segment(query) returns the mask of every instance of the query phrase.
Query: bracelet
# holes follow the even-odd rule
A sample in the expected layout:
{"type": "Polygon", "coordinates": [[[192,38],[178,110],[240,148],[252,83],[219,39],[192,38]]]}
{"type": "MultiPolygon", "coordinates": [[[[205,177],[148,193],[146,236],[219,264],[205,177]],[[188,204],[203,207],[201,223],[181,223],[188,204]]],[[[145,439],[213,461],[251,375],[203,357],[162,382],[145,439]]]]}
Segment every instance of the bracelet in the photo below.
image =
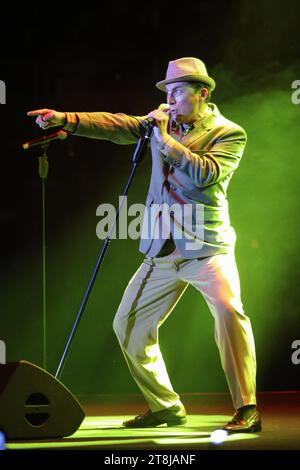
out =
{"type": "Polygon", "coordinates": [[[79,117],[77,114],[78,113],[75,113],[76,121],[76,126],[73,132],[74,134],[77,130],[79,125],[79,120],[80,122],[79,117]]]}
{"type": "Polygon", "coordinates": [[[78,128],[79,122],[79,118],[77,114],[78,113],[73,113],[69,113],[69,120],[68,117],[68,113],[65,112],[65,121],[62,127],[64,130],[69,133],[72,134],[76,132],[78,128]],[[74,114],[75,119],[73,119],[73,114],[74,114]],[[65,130],[64,128],[66,127],[66,129],[65,130]]]}
{"type": "Polygon", "coordinates": [[[66,125],[67,121],[67,114],[68,113],[64,112],[64,117],[65,115],[64,122],[62,125],[62,128],[66,125]]]}

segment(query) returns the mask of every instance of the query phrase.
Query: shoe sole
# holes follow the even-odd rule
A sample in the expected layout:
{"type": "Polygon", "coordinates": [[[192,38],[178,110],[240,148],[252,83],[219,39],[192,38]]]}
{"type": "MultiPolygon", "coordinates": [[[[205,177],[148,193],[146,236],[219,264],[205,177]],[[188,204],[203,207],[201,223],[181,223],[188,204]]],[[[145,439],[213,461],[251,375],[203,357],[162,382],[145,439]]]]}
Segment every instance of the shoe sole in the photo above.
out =
{"type": "Polygon", "coordinates": [[[261,424],[257,424],[250,427],[250,428],[246,430],[242,430],[242,429],[237,430],[223,429],[225,430],[229,433],[253,433],[262,431],[262,426],[261,424]]]}
{"type": "Polygon", "coordinates": [[[168,427],[174,426],[178,426],[183,425],[187,423],[187,419],[184,417],[180,417],[182,418],[178,418],[175,420],[171,420],[173,421],[168,420],[166,423],[168,427]]]}
{"type": "Polygon", "coordinates": [[[151,425],[127,425],[126,422],[122,425],[128,428],[150,428],[159,426],[163,424],[167,424],[168,427],[176,426],[180,426],[186,424],[187,420],[186,417],[180,417],[175,419],[162,421],[159,423],[151,425]]]}

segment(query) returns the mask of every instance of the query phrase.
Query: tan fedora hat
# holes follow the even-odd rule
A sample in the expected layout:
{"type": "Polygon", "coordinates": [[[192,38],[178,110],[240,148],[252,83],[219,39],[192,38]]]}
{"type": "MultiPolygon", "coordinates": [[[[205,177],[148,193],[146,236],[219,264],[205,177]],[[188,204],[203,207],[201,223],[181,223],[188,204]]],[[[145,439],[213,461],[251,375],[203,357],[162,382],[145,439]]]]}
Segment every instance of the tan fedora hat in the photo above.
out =
{"type": "Polygon", "coordinates": [[[208,85],[211,91],[215,88],[216,84],[213,78],[208,75],[204,62],[197,58],[191,57],[185,57],[183,58],[177,59],[169,62],[165,79],[156,83],[156,87],[162,91],[166,91],[165,85],[171,83],[179,81],[185,81],[200,82],[204,83],[208,85]]]}

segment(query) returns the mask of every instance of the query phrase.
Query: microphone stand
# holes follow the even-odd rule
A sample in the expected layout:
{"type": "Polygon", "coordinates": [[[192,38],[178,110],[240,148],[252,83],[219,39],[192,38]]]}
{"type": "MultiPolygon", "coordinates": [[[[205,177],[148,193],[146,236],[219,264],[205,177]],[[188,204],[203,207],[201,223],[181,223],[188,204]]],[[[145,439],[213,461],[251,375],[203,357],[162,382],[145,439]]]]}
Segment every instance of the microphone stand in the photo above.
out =
{"type": "Polygon", "coordinates": [[[43,328],[43,367],[46,371],[46,352],[47,348],[46,337],[46,244],[45,233],[46,235],[45,226],[45,181],[48,175],[49,166],[47,158],[47,152],[49,145],[49,143],[41,145],[42,149],[42,154],[39,158],[39,175],[42,180],[42,288],[43,296],[42,294],[43,309],[42,307],[43,314],[43,318],[42,322],[43,328]]]}
{"type": "Polygon", "coordinates": [[[65,140],[68,136],[67,132],[61,130],[53,134],[22,144],[23,150],[27,150],[34,146],[38,146],[42,149],[42,154],[39,158],[39,175],[42,180],[42,293],[42,302],[43,306],[42,309],[43,313],[42,316],[43,338],[43,367],[46,371],[46,350],[47,346],[46,339],[46,246],[45,215],[46,211],[45,206],[45,180],[47,179],[49,167],[47,157],[47,153],[50,143],[59,140],[65,140]]]}
{"type": "Polygon", "coordinates": [[[61,375],[66,359],[69,350],[76,331],[83,314],[90,294],[100,267],[102,263],[107,249],[110,242],[110,237],[115,227],[119,217],[119,214],[122,208],[125,196],[127,195],[129,188],[138,165],[144,156],[146,151],[147,145],[150,139],[155,122],[154,121],[150,121],[144,136],[140,138],[137,145],[132,158],[133,165],[120,202],[114,222],[108,236],[106,238],[97,260],[85,293],[78,312],[70,334],[66,344],[54,377],[58,379],[61,375]]]}

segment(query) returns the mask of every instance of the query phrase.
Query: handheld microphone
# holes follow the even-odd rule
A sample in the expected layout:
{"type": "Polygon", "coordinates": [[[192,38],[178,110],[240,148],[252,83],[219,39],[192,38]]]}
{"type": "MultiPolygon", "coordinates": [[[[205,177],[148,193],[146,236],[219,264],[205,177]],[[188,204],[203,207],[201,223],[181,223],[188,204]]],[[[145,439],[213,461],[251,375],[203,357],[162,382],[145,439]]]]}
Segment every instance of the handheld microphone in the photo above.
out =
{"type": "Polygon", "coordinates": [[[150,139],[153,132],[153,129],[155,125],[155,119],[151,118],[147,118],[141,122],[145,130],[144,137],[146,139],[150,139]]]}
{"type": "Polygon", "coordinates": [[[40,145],[41,146],[47,145],[49,143],[56,140],[65,140],[68,136],[67,132],[61,130],[51,135],[41,137],[41,138],[30,141],[23,144],[22,145],[23,149],[26,150],[32,147],[40,145]]]}
{"type": "Polygon", "coordinates": [[[146,118],[142,120],[142,125],[147,128],[149,129],[150,128],[148,127],[153,128],[155,124],[155,119],[150,117],[151,118],[146,118]]]}
{"type": "MultiPolygon", "coordinates": [[[[142,122],[142,125],[148,129],[148,131],[152,131],[152,130],[155,125],[155,119],[150,117],[149,118],[145,118],[142,122]]],[[[163,103],[159,105],[158,109],[168,114],[170,107],[168,104],[164,103],[163,103]]]]}

